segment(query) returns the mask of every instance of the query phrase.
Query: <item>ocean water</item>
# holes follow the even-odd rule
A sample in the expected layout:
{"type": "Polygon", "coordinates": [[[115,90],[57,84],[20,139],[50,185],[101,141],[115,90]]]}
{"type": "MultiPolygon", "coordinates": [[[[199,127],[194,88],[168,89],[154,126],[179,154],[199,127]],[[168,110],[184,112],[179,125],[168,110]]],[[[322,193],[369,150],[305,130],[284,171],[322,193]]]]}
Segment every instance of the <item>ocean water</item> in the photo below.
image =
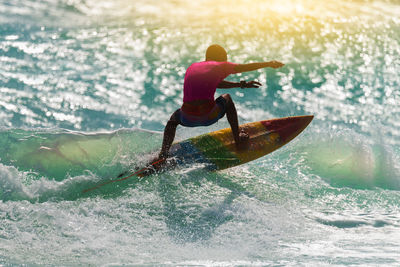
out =
{"type": "MultiPolygon", "coordinates": [[[[137,265],[182,266],[400,266],[400,4],[396,1],[331,0],[317,1],[272,0],[196,1],[173,0],[2,0],[0,8],[0,266],[74,266],[78,265],[107,266],[137,265]],[[191,63],[203,60],[205,49],[215,42],[227,48],[229,60],[238,63],[272,60],[284,61],[286,67],[276,70],[268,69],[232,76],[227,80],[255,79],[264,84],[261,88],[220,90],[217,94],[230,93],[236,104],[241,123],[279,117],[312,114],[316,117],[309,127],[292,142],[269,155],[244,165],[218,172],[207,172],[195,166],[173,170],[143,179],[134,178],[108,185],[86,193],[81,192],[115,176],[129,168],[139,167],[159,149],[164,125],[172,112],[181,105],[184,72],[191,63]]],[[[229,126],[224,118],[211,127],[178,128],[177,140],[229,126]]]]}

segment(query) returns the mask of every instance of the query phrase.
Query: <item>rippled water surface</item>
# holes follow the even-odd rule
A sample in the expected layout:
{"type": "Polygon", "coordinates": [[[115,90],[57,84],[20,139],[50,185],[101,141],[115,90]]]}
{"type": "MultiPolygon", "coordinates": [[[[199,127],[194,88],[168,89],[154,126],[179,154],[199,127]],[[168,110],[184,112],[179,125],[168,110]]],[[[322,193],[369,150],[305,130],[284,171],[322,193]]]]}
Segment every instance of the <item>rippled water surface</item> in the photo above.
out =
{"type": "MultiPolygon", "coordinates": [[[[323,266],[327,265],[398,266],[400,262],[400,105],[400,6],[397,1],[315,1],[201,0],[197,1],[59,0],[4,0],[0,5],[0,265],[143,265],[224,265],[323,266]],[[241,123],[278,117],[312,114],[316,117],[306,131],[283,148],[256,161],[221,172],[210,173],[196,167],[175,170],[152,176],[144,180],[130,179],[86,193],[82,191],[146,161],[160,147],[163,128],[171,113],[181,105],[184,72],[191,63],[203,60],[205,50],[211,43],[219,43],[227,49],[229,61],[244,63],[276,59],[285,63],[285,67],[277,70],[267,69],[231,76],[228,80],[256,79],[264,85],[258,89],[219,91],[230,93],[236,104],[241,123]]],[[[225,118],[209,128],[178,128],[177,140],[229,126],[225,118]]]]}

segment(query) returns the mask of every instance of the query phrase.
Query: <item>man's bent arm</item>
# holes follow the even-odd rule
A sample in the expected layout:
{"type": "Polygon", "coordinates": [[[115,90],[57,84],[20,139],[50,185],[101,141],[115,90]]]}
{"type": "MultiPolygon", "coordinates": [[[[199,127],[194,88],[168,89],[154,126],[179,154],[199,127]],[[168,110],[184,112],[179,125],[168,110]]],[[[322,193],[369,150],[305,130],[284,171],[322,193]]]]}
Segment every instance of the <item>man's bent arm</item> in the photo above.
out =
{"type": "Polygon", "coordinates": [[[276,61],[270,61],[268,62],[263,62],[244,64],[239,64],[234,67],[234,70],[238,73],[252,71],[259,69],[268,67],[275,68],[279,68],[283,66],[284,66],[284,64],[280,62],[276,61]]]}
{"type": "Polygon", "coordinates": [[[240,87],[240,83],[236,82],[231,82],[227,81],[223,80],[225,81],[220,82],[217,87],[218,88],[222,89],[226,89],[240,87]]]}
{"type": "Polygon", "coordinates": [[[261,86],[262,84],[256,81],[246,81],[242,80],[241,82],[231,82],[227,81],[223,80],[225,81],[220,82],[220,84],[216,87],[222,89],[234,88],[239,87],[243,89],[244,88],[257,88],[261,86]]]}

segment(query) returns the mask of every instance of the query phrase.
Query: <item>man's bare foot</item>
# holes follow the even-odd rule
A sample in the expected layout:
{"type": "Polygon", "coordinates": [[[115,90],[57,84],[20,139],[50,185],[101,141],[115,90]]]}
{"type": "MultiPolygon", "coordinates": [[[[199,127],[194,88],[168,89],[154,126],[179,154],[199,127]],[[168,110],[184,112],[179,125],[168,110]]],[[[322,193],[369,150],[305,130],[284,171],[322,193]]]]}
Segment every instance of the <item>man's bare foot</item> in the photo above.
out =
{"type": "Polygon", "coordinates": [[[147,163],[149,165],[161,165],[166,162],[167,158],[168,158],[168,154],[165,154],[160,152],[157,156],[155,155],[148,160],[147,163]]]}
{"type": "Polygon", "coordinates": [[[249,139],[249,134],[248,136],[247,132],[242,129],[240,129],[239,136],[239,143],[236,143],[236,146],[238,150],[242,150],[246,148],[248,139],[249,139]]]}
{"type": "Polygon", "coordinates": [[[166,160],[168,157],[168,152],[165,152],[161,151],[158,156],[158,158],[155,158],[155,161],[160,160],[166,160]]]}
{"type": "Polygon", "coordinates": [[[239,133],[239,138],[240,142],[244,142],[248,140],[249,138],[249,134],[248,136],[247,132],[242,129],[241,129],[239,133]]]}
{"type": "Polygon", "coordinates": [[[151,158],[148,162],[146,167],[144,168],[148,169],[144,171],[143,174],[147,175],[154,172],[155,171],[157,171],[163,168],[166,164],[168,155],[164,155],[160,153],[159,155],[151,158]]]}

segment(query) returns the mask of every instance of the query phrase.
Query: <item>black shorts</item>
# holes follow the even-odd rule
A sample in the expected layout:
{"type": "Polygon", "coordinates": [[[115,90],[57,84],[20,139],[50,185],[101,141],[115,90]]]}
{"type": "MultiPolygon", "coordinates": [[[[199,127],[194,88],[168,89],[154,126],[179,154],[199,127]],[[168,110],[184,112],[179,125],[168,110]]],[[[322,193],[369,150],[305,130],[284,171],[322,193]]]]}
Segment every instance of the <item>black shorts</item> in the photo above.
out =
{"type": "Polygon", "coordinates": [[[180,124],[187,127],[209,126],[215,123],[226,114],[226,101],[224,97],[220,96],[215,101],[215,106],[206,114],[199,116],[190,115],[186,114],[180,109],[179,109],[174,113],[175,117],[175,120],[180,124]]]}

